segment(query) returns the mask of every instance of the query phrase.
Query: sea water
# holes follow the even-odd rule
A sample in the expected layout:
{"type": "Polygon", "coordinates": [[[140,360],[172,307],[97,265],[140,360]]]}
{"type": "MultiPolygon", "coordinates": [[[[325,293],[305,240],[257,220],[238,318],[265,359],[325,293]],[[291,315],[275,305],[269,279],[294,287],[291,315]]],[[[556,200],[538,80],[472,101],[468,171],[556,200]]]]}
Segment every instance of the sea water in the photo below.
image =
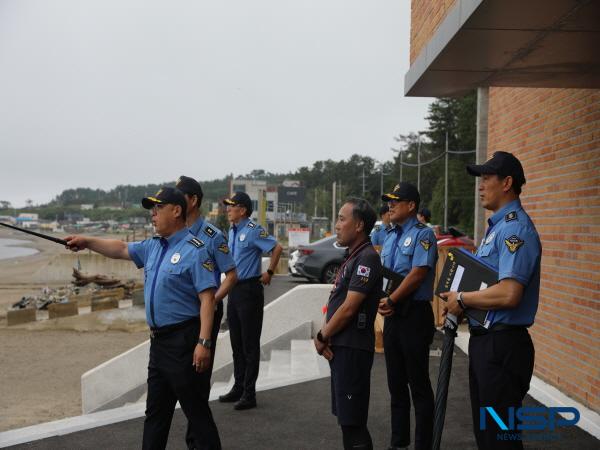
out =
{"type": "Polygon", "coordinates": [[[33,255],[39,252],[33,248],[24,247],[20,247],[20,245],[27,244],[31,242],[27,240],[23,240],[0,238],[0,260],[33,255]]]}

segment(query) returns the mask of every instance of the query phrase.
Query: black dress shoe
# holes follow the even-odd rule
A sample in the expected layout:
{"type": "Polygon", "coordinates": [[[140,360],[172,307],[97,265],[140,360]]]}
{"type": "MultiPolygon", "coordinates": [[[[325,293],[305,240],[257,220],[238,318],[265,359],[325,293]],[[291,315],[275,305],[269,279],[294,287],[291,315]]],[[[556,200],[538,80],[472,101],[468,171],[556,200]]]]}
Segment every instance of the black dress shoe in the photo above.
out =
{"type": "Polygon", "coordinates": [[[254,408],[257,406],[256,399],[254,398],[248,399],[250,398],[241,398],[234,406],[235,411],[236,410],[245,410],[254,408]]]}
{"type": "Polygon", "coordinates": [[[219,401],[222,402],[226,403],[237,402],[242,396],[242,392],[232,389],[226,394],[219,396],[219,401]]]}

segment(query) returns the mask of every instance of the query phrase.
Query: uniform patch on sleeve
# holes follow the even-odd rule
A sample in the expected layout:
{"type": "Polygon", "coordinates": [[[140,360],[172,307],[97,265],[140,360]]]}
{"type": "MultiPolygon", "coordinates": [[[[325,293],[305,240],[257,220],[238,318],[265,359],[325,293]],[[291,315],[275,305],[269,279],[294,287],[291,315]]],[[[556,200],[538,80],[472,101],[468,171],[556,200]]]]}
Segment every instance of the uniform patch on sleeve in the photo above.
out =
{"type": "Polygon", "coordinates": [[[374,232],[379,232],[381,228],[381,226],[379,225],[375,225],[374,230],[376,231],[374,232]]]}
{"type": "Polygon", "coordinates": [[[262,238],[267,238],[268,236],[268,232],[266,230],[262,229],[260,232],[259,236],[262,238]]]}
{"type": "Polygon", "coordinates": [[[508,249],[511,253],[515,253],[524,243],[525,242],[518,237],[519,236],[513,235],[504,241],[508,249]]]}
{"type": "Polygon", "coordinates": [[[205,233],[211,238],[215,236],[216,232],[216,231],[211,228],[212,227],[206,226],[204,230],[205,233]]]}
{"type": "Polygon", "coordinates": [[[362,265],[358,265],[357,272],[357,274],[358,276],[368,278],[370,274],[370,267],[369,267],[362,265]]]}
{"type": "Polygon", "coordinates": [[[208,259],[201,264],[207,270],[211,272],[215,271],[214,270],[214,263],[212,260],[208,259]]]}
{"type": "Polygon", "coordinates": [[[516,211],[511,211],[505,215],[505,222],[509,222],[517,219],[517,215],[516,211]]]}
{"type": "Polygon", "coordinates": [[[425,240],[420,240],[420,243],[422,247],[423,247],[425,251],[428,251],[430,248],[432,244],[430,240],[428,239],[423,239],[425,240]]]}
{"type": "Polygon", "coordinates": [[[247,225],[249,228],[255,228],[256,226],[256,224],[255,223],[250,221],[247,225]]]}
{"type": "Polygon", "coordinates": [[[197,238],[194,238],[189,241],[189,242],[195,246],[195,247],[200,248],[204,246],[205,245],[203,241],[197,238]]]}
{"type": "Polygon", "coordinates": [[[230,250],[229,249],[228,245],[224,242],[219,245],[218,250],[225,254],[228,254],[230,250]]]}

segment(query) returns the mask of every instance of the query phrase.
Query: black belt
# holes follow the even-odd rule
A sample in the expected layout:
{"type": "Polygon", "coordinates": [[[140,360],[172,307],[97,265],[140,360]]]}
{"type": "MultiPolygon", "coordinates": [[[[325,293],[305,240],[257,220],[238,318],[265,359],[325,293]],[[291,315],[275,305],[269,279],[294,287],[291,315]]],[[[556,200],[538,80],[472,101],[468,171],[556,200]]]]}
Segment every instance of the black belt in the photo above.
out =
{"type": "Polygon", "coordinates": [[[469,328],[470,336],[481,336],[501,331],[513,330],[526,330],[527,328],[526,326],[518,325],[512,325],[499,323],[492,325],[489,329],[479,326],[474,326],[469,328]]]}
{"type": "Polygon", "coordinates": [[[239,285],[247,284],[252,283],[259,282],[261,277],[259,276],[255,276],[257,277],[253,277],[241,280],[238,280],[236,284],[239,285]]]}
{"type": "Polygon", "coordinates": [[[162,327],[150,328],[150,337],[152,338],[163,337],[171,333],[185,328],[195,323],[199,323],[199,318],[194,318],[175,324],[162,327]]]}

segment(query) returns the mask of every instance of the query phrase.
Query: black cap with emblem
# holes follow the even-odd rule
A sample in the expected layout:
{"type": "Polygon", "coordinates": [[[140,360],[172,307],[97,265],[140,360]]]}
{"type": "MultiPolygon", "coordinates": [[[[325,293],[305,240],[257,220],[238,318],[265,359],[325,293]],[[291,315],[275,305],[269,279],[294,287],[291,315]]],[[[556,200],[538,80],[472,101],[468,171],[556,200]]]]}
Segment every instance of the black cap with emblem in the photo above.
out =
{"type": "Polygon", "coordinates": [[[526,181],[523,168],[520,162],[512,153],[501,151],[496,151],[488,161],[481,165],[472,164],[467,166],[467,171],[470,175],[479,176],[486,174],[495,175],[499,175],[503,177],[511,176],[517,186],[525,185],[526,181]]]}
{"type": "Polygon", "coordinates": [[[248,218],[252,213],[253,209],[252,208],[252,203],[250,198],[247,193],[241,192],[237,192],[230,198],[223,200],[223,203],[226,205],[233,206],[238,205],[242,206],[246,208],[248,218]]]}
{"type": "Polygon", "coordinates": [[[186,218],[187,203],[183,193],[179,189],[170,187],[163,187],[153,196],[149,196],[142,199],[142,206],[146,209],[150,209],[159,204],[170,204],[182,206],[182,216],[186,218]]]}
{"type": "Polygon", "coordinates": [[[417,188],[410,183],[406,182],[402,182],[396,185],[391,193],[385,194],[381,197],[383,201],[389,201],[393,200],[400,201],[414,201],[418,209],[420,201],[420,195],[417,188]]]}
{"type": "Polygon", "coordinates": [[[193,178],[182,175],[178,179],[175,186],[185,194],[192,195],[197,195],[200,202],[203,197],[203,192],[200,183],[193,178]]]}

